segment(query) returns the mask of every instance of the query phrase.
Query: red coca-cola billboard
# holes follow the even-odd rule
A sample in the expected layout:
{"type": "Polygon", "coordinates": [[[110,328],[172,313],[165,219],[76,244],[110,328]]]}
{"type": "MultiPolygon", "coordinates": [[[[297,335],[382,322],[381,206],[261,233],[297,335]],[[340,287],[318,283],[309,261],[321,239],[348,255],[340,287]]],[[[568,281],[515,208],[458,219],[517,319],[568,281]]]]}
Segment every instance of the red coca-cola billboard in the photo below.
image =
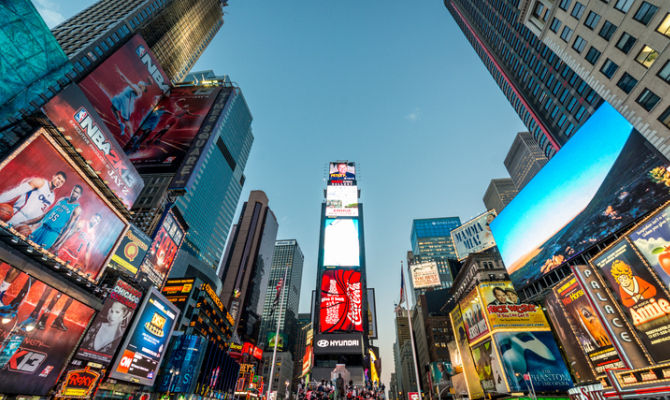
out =
{"type": "Polygon", "coordinates": [[[320,320],[319,329],[320,333],[346,332],[363,332],[362,292],[361,273],[355,270],[336,269],[323,271],[321,282],[320,320]]]}

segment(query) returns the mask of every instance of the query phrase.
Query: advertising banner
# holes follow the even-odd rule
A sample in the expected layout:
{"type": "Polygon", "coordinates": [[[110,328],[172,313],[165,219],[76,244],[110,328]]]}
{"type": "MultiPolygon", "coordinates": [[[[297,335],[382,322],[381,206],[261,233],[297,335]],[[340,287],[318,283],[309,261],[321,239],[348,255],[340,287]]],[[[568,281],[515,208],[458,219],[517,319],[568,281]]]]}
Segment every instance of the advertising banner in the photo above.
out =
{"type": "Polygon", "coordinates": [[[156,374],[170,339],[179,311],[153,287],[146,294],[143,303],[138,311],[132,326],[111,369],[110,377],[125,381],[151,386],[156,378],[156,374]]]}
{"type": "Polygon", "coordinates": [[[152,240],[141,230],[131,224],[121,240],[110,260],[108,266],[114,269],[126,272],[135,277],[141,264],[148,250],[152,240]]]}
{"type": "Polygon", "coordinates": [[[168,275],[182,242],[185,233],[184,229],[177,221],[170,210],[165,215],[154,237],[150,248],[140,267],[140,274],[147,277],[156,287],[161,287],[166,276],[168,275]]]}
{"type": "Polygon", "coordinates": [[[341,162],[331,162],[329,165],[329,185],[350,186],[355,185],[356,179],[356,171],[355,162],[350,162],[345,161],[341,162]]]}
{"type": "MultiPolygon", "coordinates": [[[[466,328],[463,321],[460,307],[456,306],[450,313],[450,318],[456,342],[464,376],[464,381],[468,394],[471,399],[478,399],[484,397],[484,392],[475,367],[470,350],[466,328]]],[[[460,395],[462,392],[458,392],[460,395]]]]}
{"type": "Polygon", "coordinates": [[[648,263],[660,278],[664,284],[666,289],[670,287],[670,207],[669,205],[642,224],[629,235],[629,238],[648,263]]]}
{"type": "Polygon", "coordinates": [[[306,375],[307,374],[311,371],[313,355],[313,347],[312,345],[308,345],[305,350],[305,353],[303,357],[302,364],[302,373],[301,377],[306,375]]]}
{"type": "Polygon", "coordinates": [[[82,80],[79,84],[118,142],[122,147],[131,139],[143,120],[158,103],[160,99],[169,89],[169,79],[163,71],[149,47],[140,35],[136,34],[123,46],[110,56],[98,67],[82,80]]]}
{"type": "Polygon", "coordinates": [[[195,390],[196,380],[201,365],[203,360],[208,342],[205,338],[195,335],[183,335],[175,337],[171,344],[170,358],[162,370],[160,382],[157,386],[158,391],[162,392],[181,393],[191,393],[195,390]],[[170,370],[180,371],[178,375],[169,374],[170,370]]]}
{"type": "Polygon", "coordinates": [[[524,380],[524,375],[528,374],[536,392],[560,391],[564,392],[574,386],[572,380],[558,348],[550,331],[540,332],[500,332],[493,335],[500,354],[511,392],[529,391],[529,383],[524,380]]]}
{"type": "Polygon", "coordinates": [[[0,393],[44,396],[51,390],[66,365],[66,361],[82,336],[86,327],[93,316],[94,310],[59,291],[5,263],[0,263],[1,287],[5,288],[0,297],[3,305],[0,309],[0,316],[4,322],[0,326],[0,393]]]}
{"type": "Polygon", "coordinates": [[[51,121],[62,133],[65,137],[129,210],[144,186],[144,181],[114,138],[80,88],[74,83],[65,88],[42,108],[44,112],[51,121]]]}
{"type": "Polygon", "coordinates": [[[126,223],[78,170],[64,156],[41,128],[0,165],[0,220],[12,227],[20,234],[25,236],[34,244],[48,251],[67,263],[69,267],[87,276],[93,282],[99,274],[114,246],[126,227],[126,223]]]}
{"type": "Polygon", "coordinates": [[[598,269],[610,288],[614,297],[623,308],[625,313],[630,319],[654,361],[658,363],[670,360],[670,300],[661,282],[656,278],[627,241],[622,240],[590,261],[598,269]]]}
{"type": "MultiPolygon", "coordinates": [[[[272,331],[267,333],[268,341],[267,345],[267,349],[274,349],[276,339],[277,335],[276,336],[276,331],[272,331]]],[[[283,351],[287,342],[285,334],[280,332],[278,338],[279,336],[279,340],[277,344],[277,351],[283,351]]]]}
{"type": "Polygon", "coordinates": [[[508,392],[505,383],[505,379],[503,374],[501,365],[491,340],[486,340],[471,349],[473,360],[481,383],[484,391],[489,392],[504,393],[508,392]]]}
{"type": "Polygon", "coordinates": [[[343,270],[330,270],[324,271],[321,279],[320,312],[319,328],[321,333],[346,332],[363,332],[362,303],[362,292],[361,273],[353,270],[343,270]]]}
{"type": "Polygon", "coordinates": [[[363,354],[363,340],[361,334],[316,334],[314,342],[314,354],[363,354]]]}
{"type": "Polygon", "coordinates": [[[375,293],[374,288],[366,288],[367,295],[367,299],[368,329],[368,337],[371,339],[378,339],[377,319],[376,308],[375,293]]]}
{"type": "Polygon", "coordinates": [[[469,254],[479,252],[487,249],[496,245],[493,235],[491,231],[490,224],[496,216],[495,210],[491,210],[463,224],[459,227],[452,230],[450,233],[459,262],[466,258],[469,254]]]}
{"type": "Polygon", "coordinates": [[[194,287],[195,282],[195,278],[176,278],[166,280],[161,292],[164,296],[178,308],[182,312],[184,312],[184,307],[190,297],[194,287]]]}
{"type": "Polygon", "coordinates": [[[340,216],[349,217],[358,217],[358,190],[357,186],[336,186],[328,185],[326,191],[326,217],[336,217],[340,216]]]}
{"type": "Polygon", "coordinates": [[[103,305],[102,309],[97,315],[88,330],[76,354],[77,358],[98,363],[106,367],[110,364],[124,334],[129,326],[133,315],[141,300],[142,292],[119,278],[114,287],[103,305]]]}
{"type": "Polygon", "coordinates": [[[451,381],[450,377],[453,373],[451,363],[447,362],[443,362],[434,362],[430,363],[430,369],[432,381],[433,386],[438,397],[439,398],[448,394],[448,391],[451,386],[451,381]]]}
{"type": "Polygon", "coordinates": [[[429,261],[427,262],[415,263],[410,265],[410,272],[412,279],[413,285],[415,289],[436,287],[441,285],[437,264],[435,261],[429,261]]]}
{"type": "Polygon", "coordinates": [[[548,329],[547,321],[540,306],[528,303],[521,303],[517,294],[510,281],[492,281],[479,284],[479,291],[482,301],[486,306],[485,310],[488,317],[489,325],[491,330],[502,329],[548,329]]]}
{"type": "Polygon", "coordinates": [[[586,250],[613,233],[621,230],[650,211],[670,200],[670,180],[666,179],[668,161],[638,132],[632,129],[632,125],[609,104],[603,103],[570,140],[500,213],[490,224],[497,245],[514,286],[522,288],[586,250]]]}
{"type": "Polygon", "coordinates": [[[482,306],[479,294],[476,286],[460,303],[460,308],[462,312],[462,317],[466,330],[467,335],[470,342],[473,342],[487,334],[489,330],[482,306]]]}
{"type": "Polygon", "coordinates": [[[360,266],[359,227],[359,220],[356,218],[350,218],[340,219],[326,218],[324,222],[325,226],[324,231],[323,262],[323,266],[348,267],[355,267],[360,266]]]}
{"type": "Polygon", "coordinates": [[[91,398],[91,394],[97,383],[101,375],[99,372],[87,368],[83,369],[71,370],[67,372],[66,376],[59,392],[59,396],[70,398],[91,398]]]}

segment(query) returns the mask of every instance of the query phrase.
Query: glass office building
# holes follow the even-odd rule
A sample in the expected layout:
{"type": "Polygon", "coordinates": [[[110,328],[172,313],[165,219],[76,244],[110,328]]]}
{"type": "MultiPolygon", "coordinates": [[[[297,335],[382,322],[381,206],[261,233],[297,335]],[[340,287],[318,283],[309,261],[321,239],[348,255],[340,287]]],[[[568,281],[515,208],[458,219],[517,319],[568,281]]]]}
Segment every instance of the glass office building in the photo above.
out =
{"type": "MultiPolygon", "coordinates": [[[[408,255],[408,266],[414,263],[432,261],[436,262],[440,278],[441,288],[451,287],[454,274],[457,273],[457,257],[450,233],[453,229],[460,226],[461,222],[459,217],[445,217],[443,218],[415,219],[412,224],[411,237],[412,250],[408,255]]],[[[426,289],[414,289],[410,278],[410,284],[416,295],[424,293],[426,289]]]]}

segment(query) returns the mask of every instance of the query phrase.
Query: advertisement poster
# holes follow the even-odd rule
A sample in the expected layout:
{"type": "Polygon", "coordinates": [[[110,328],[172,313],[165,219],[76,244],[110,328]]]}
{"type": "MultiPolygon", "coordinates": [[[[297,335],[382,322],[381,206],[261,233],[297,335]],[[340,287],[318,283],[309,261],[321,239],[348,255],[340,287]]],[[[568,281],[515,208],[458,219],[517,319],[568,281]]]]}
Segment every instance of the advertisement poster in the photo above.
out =
{"type": "Polygon", "coordinates": [[[630,234],[629,237],[632,242],[663,282],[666,288],[670,288],[670,207],[666,207],[652,217],[630,234]]]}
{"type": "Polygon", "coordinates": [[[358,217],[358,190],[357,186],[336,186],[328,185],[326,191],[326,217],[336,217],[340,216],[349,217],[358,217]]]}
{"type": "Polygon", "coordinates": [[[329,165],[329,185],[342,185],[340,186],[348,185],[346,186],[354,185],[356,181],[356,171],[355,162],[350,162],[344,161],[342,162],[331,162],[329,165]]]}
{"type": "Polygon", "coordinates": [[[109,261],[108,266],[114,269],[126,272],[134,276],[137,272],[148,250],[152,240],[143,232],[131,224],[122,238],[120,243],[109,261]]]}
{"type": "Polygon", "coordinates": [[[545,331],[541,332],[502,332],[493,334],[499,351],[511,391],[518,392],[529,390],[529,382],[524,379],[524,374],[529,374],[536,392],[559,391],[564,392],[574,386],[570,375],[551,332],[545,331]]]}
{"type": "Polygon", "coordinates": [[[376,306],[375,293],[374,288],[366,288],[367,296],[367,304],[368,326],[368,335],[369,339],[377,339],[378,337],[377,321],[376,306]]]}
{"type": "Polygon", "coordinates": [[[86,333],[76,354],[77,358],[98,363],[106,366],[110,364],[124,334],[129,326],[135,311],[139,304],[142,296],[142,292],[119,278],[100,311],[86,333]]]}
{"type": "Polygon", "coordinates": [[[321,290],[320,321],[319,325],[321,333],[346,332],[363,332],[362,293],[361,273],[353,270],[328,270],[323,272],[321,283],[321,290]]]}
{"type": "Polygon", "coordinates": [[[471,349],[473,360],[481,383],[484,390],[488,392],[506,393],[507,390],[502,372],[502,368],[492,344],[491,340],[486,340],[471,349]]]}
{"type": "Polygon", "coordinates": [[[441,285],[440,276],[438,270],[437,263],[434,261],[427,261],[429,262],[414,263],[409,266],[411,276],[414,289],[427,288],[439,286],[441,285]]]}
{"type": "Polygon", "coordinates": [[[502,329],[519,328],[548,329],[547,322],[541,307],[535,304],[525,303],[521,303],[517,294],[510,281],[492,281],[479,284],[479,292],[487,314],[491,330],[502,329]]]}
{"type": "Polygon", "coordinates": [[[667,160],[638,132],[633,130],[631,124],[609,104],[603,103],[566,144],[493,220],[490,226],[512,282],[516,288],[522,288],[586,250],[613,233],[623,229],[637,219],[670,200],[670,182],[667,178],[667,160]]]}
{"type": "Polygon", "coordinates": [[[459,262],[464,259],[470,254],[482,251],[494,246],[496,244],[489,224],[495,219],[496,215],[495,210],[491,210],[463,224],[459,227],[454,229],[450,233],[459,262]]]}
{"type": "Polygon", "coordinates": [[[356,218],[339,219],[325,218],[323,257],[323,266],[351,267],[360,266],[359,231],[359,220],[356,218]]]}
{"type": "Polygon", "coordinates": [[[489,332],[489,327],[488,327],[477,288],[476,287],[460,302],[460,306],[462,313],[462,318],[465,325],[467,335],[470,342],[473,342],[482,337],[489,332]]]}
{"type": "MultiPolygon", "coordinates": [[[[267,332],[268,343],[266,348],[269,349],[274,349],[275,343],[275,338],[277,337],[276,332],[277,331],[270,331],[272,332],[267,332]]],[[[276,342],[277,347],[277,351],[283,351],[287,342],[285,334],[280,332],[279,335],[279,340],[277,344],[276,342]]]]}
{"type": "Polygon", "coordinates": [[[143,120],[158,103],[163,94],[168,91],[170,83],[169,79],[163,71],[149,47],[138,33],[80,82],[80,86],[120,145],[124,145],[131,139],[143,120]]]}
{"type": "Polygon", "coordinates": [[[67,263],[69,267],[87,276],[93,282],[99,274],[109,254],[126,227],[126,223],[121,219],[89,183],[61,154],[47,137],[45,131],[41,129],[21,146],[0,167],[0,220],[12,227],[35,244],[50,252],[67,263]]]}
{"type": "MultiPolygon", "coordinates": [[[[462,316],[460,307],[456,306],[450,313],[450,318],[456,342],[464,376],[463,380],[467,389],[470,399],[479,399],[484,397],[484,392],[475,367],[470,350],[468,337],[462,316]]],[[[460,394],[461,392],[456,392],[460,394]]]]}
{"type": "Polygon", "coordinates": [[[195,335],[183,335],[173,338],[169,358],[162,369],[162,373],[156,386],[158,391],[162,392],[181,393],[193,393],[200,367],[205,356],[205,352],[208,342],[205,338],[195,335]],[[170,374],[170,370],[180,371],[178,375],[170,374]]]}
{"type": "MultiPolygon", "coordinates": [[[[126,152],[133,163],[139,167],[148,165],[159,166],[164,166],[171,170],[176,170],[179,166],[197,134],[218,95],[222,89],[213,85],[212,87],[178,87],[171,89],[169,95],[163,98],[145,119],[134,136],[124,147],[126,152]]],[[[230,90],[226,90],[226,94],[230,94],[230,90]]]]}
{"type": "Polygon", "coordinates": [[[1,286],[4,290],[0,296],[3,305],[0,309],[0,316],[4,322],[0,326],[0,393],[44,396],[55,384],[60,374],[65,367],[66,360],[73,351],[94,313],[94,310],[38,280],[5,263],[0,263],[1,286]]]}
{"type": "Polygon", "coordinates": [[[184,231],[170,210],[166,214],[154,238],[149,251],[143,261],[140,268],[140,272],[142,276],[146,276],[156,287],[162,287],[163,282],[170,270],[181,245],[184,235],[184,231]]]}
{"type": "Polygon", "coordinates": [[[646,346],[653,359],[658,363],[670,360],[670,301],[663,287],[640,258],[627,241],[622,240],[592,260],[592,264],[598,269],[605,280],[609,285],[613,295],[640,334],[640,338],[646,346]]]}
{"type": "Polygon", "coordinates": [[[62,133],[65,137],[123,203],[129,210],[144,186],[144,181],[107,128],[80,88],[74,83],[65,88],[55,97],[43,106],[43,111],[51,121],[62,133]]]}
{"type": "Polygon", "coordinates": [[[110,377],[121,380],[151,386],[155,379],[158,368],[167,348],[179,311],[153,287],[147,293],[123,345],[111,370],[110,377]]]}

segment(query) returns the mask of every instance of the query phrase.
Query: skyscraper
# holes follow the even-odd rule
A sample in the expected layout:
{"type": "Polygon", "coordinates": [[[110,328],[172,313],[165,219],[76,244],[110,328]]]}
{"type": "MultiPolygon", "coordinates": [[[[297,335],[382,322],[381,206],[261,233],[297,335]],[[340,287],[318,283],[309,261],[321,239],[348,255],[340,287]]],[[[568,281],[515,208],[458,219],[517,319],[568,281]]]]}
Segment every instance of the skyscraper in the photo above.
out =
{"type": "Polygon", "coordinates": [[[51,30],[73,64],[77,75],[84,76],[134,33],[141,33],[172,82],[179,82],[186,76],[206,47],[223,24],[223,7],[227,5],[227,0],[101,0],[51,30]]]}
{"type": "MultiPolygon", "coordinates": [[[[450,232],[461,225],[460,217],[445,217],[442,218],[415,219],[412,224],[412,228],[410,236],[412,247],[412,251],[408,253],[407,264],[410,271],[413,264],[434,261],[437,265],[437,269],[439,274],[440,284],[441,288],[451,287],[453,279],[452,263],[456,261],[457,257],[451,237],[450,232]]],[[[409,279],[409,286],[415,293],[415,297],[425,292],[425,289],[418,289],[414,287],[413,279],[409,279]]],[[[412,277],[411,271],[409,276],[412,277]]]]}
{"type": "Polygon", "coordinates": [[[483,201],[487,210],[494,210],[499,214],[505,206],[515,197],[518,191],[514,183],[511,178],[501,178],[499,179],[492,179],[487,189],[483,198],[483,201]]]}
{"type": "Polygon", "coordinates": [[[529,132],[519,132],[516,137],[504,161],[504,164],[514,183],[519,192],[539,171],[548,161],[548,159],[541,150],[529,132]]]}
{"type": "Polygon", "coordinates": [[[601,103],[601,99],[595,91],[518,20],[519,12],[518,7],[520,0],[444,0],[445,5],[489,71],[545,154],[549,158],[561,148],[601,103]]]}

